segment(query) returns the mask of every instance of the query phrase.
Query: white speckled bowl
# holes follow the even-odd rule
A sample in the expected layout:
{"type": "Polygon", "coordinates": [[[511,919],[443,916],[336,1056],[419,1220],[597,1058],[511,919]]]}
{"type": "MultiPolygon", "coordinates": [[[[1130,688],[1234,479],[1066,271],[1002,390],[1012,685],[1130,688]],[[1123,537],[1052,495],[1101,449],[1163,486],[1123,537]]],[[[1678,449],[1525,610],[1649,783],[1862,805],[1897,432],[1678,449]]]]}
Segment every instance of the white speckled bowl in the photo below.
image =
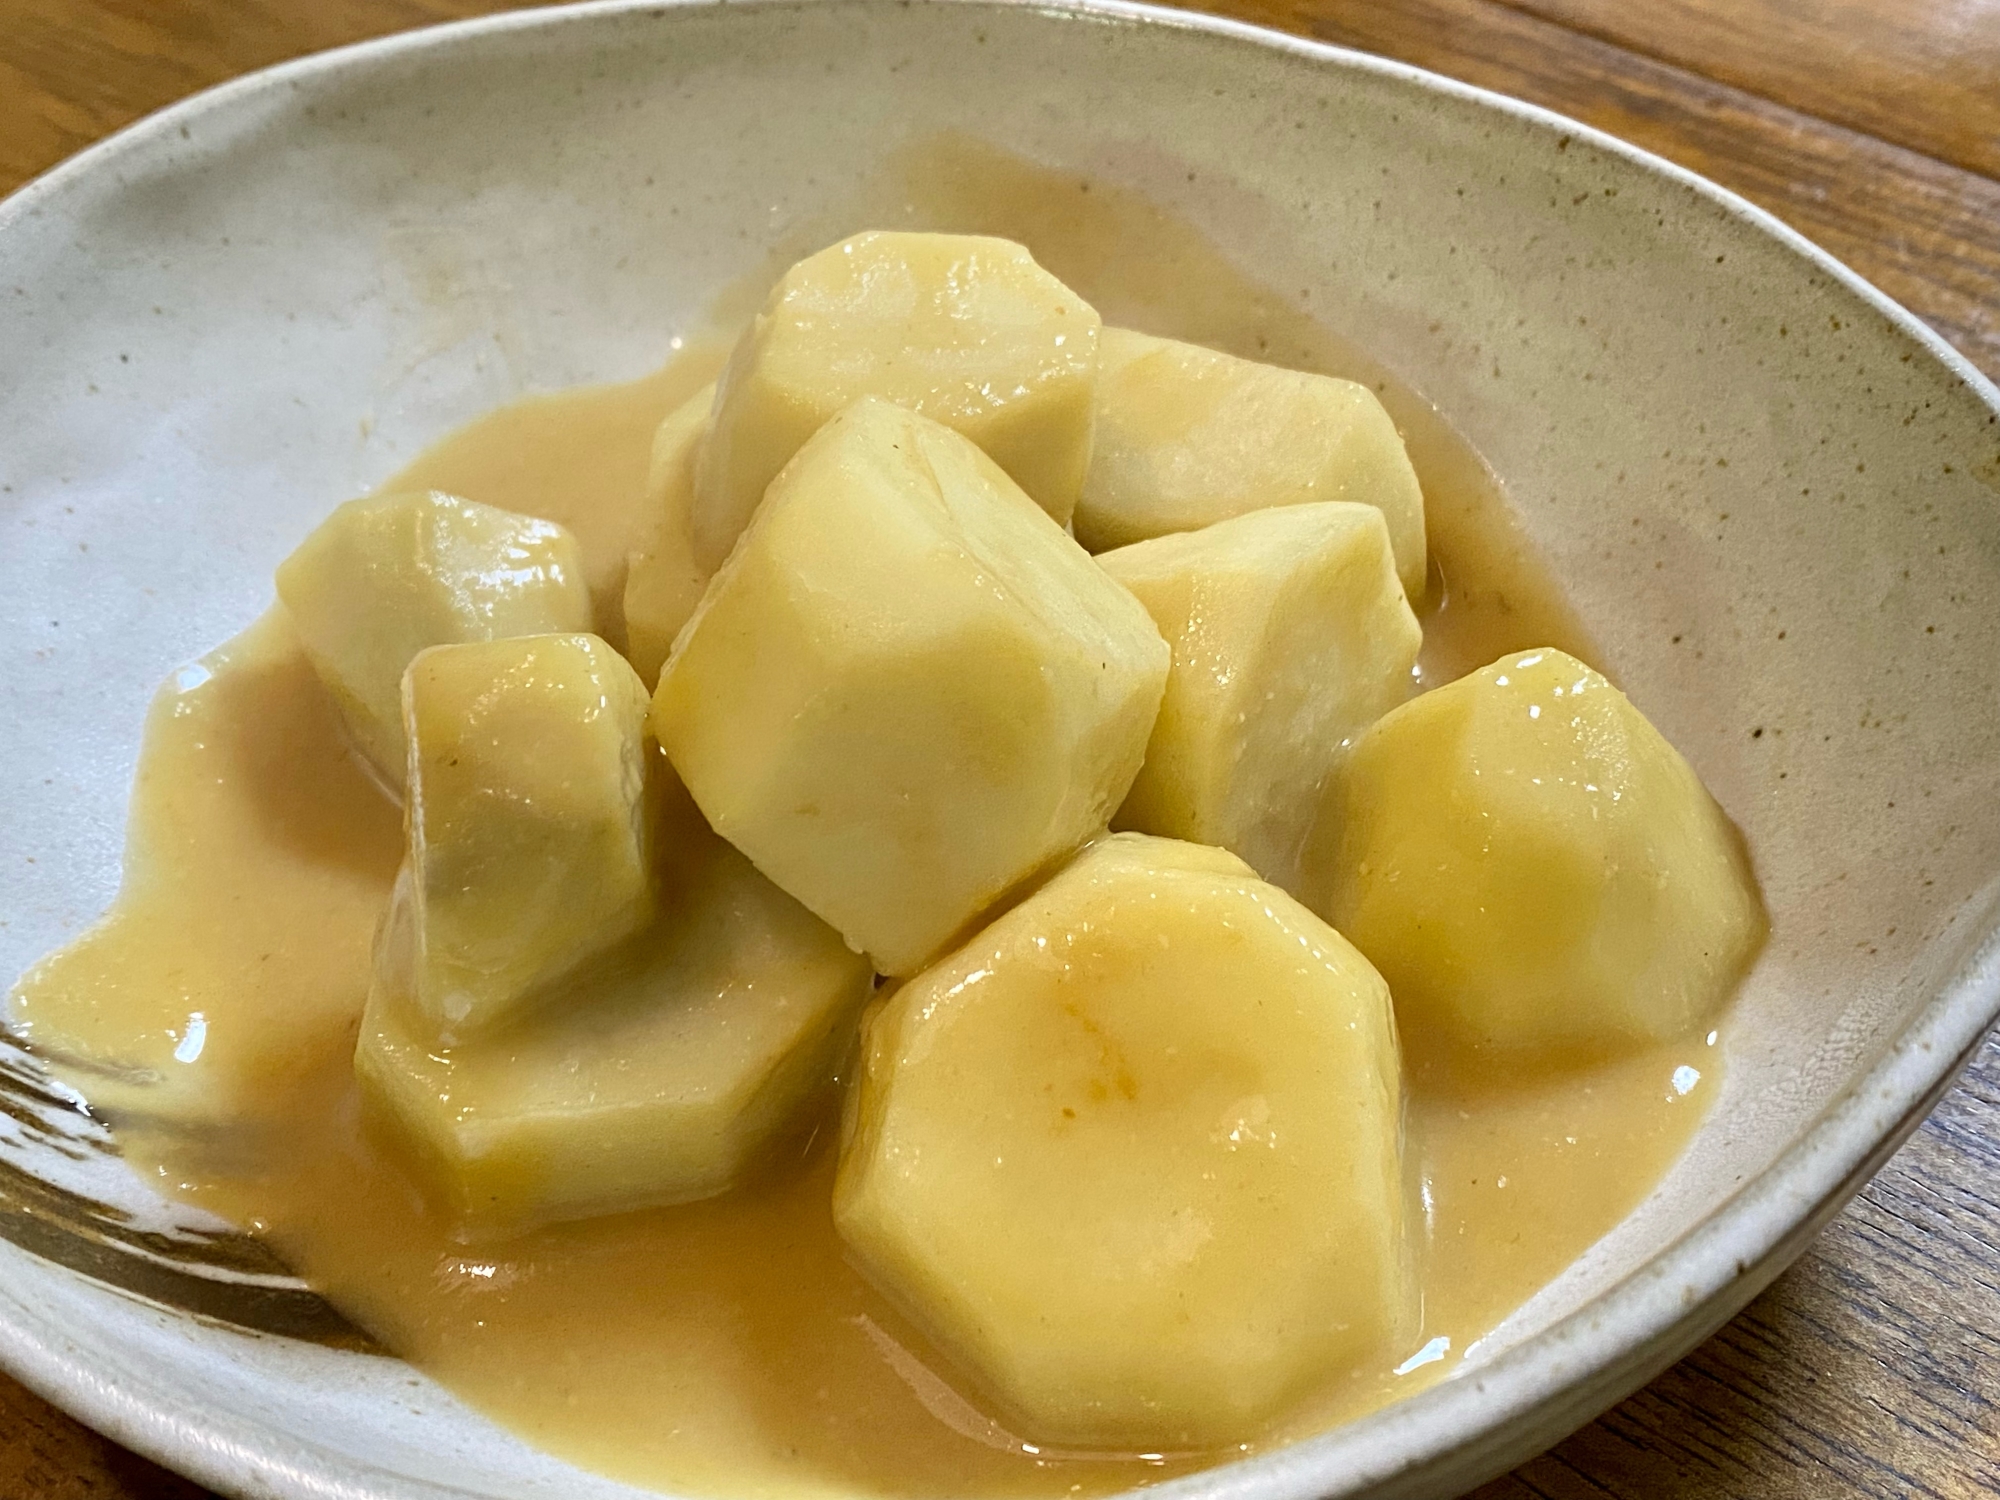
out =
{"type": "MultiPolygon", "coordinates": [[[[252,76],[170,110],[89,151],[0,206],[0,766],[0,970],[10,974],[81,928],[114,892],[123,804],[150,689],[175,664],[232,633],[265,605],[271,567],[318,516],[449,427],[521,391],[640,373],[717,289],[770,246],[811,244],[848,183],[895,143],[954,127],[1063,170],[1141,189],[1195,222],[1244,269],[1288,289],[1438,402],[1494,464],[1626,683],[1748,830],[1775,919],[1771,945],[1732,1018],[1727,1086],[1687,1157],[1631,1219],[1518,1316],[1454,1380],[1347,1429],[1161,1491],[1259,1500],[1451,1494],[1558,1438],[1683,1353],[1759,1290],[1919,1119],[2000,1007],[2000,424],[1997,392],[1919,323],[1771,219],[1691,175],[1552,115],[1388,63],[1219,21],[1119,5],[763,1],[719,6],[610,5],[521,15],[390,39],[252,76]]],[[[48,1149],[89,1129],[54,1103],[39,1126],[0,1119],[0,1365],[115,1438],[231,1495],[368,1498],[631,1495],[529,1450],[396,1362],[230,1325],[145,1298],[129,1246],[86,1276],[31,1204],[35,1178],[174,1223],[117,1164],[48,1149]]]]}

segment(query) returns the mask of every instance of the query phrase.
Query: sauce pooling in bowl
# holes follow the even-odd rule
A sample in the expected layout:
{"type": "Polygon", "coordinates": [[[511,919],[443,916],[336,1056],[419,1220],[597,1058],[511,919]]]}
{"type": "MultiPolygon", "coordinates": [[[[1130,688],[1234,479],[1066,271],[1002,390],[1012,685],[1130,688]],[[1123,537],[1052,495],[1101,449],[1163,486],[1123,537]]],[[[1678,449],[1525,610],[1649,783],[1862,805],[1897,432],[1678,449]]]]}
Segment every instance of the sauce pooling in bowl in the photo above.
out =
{"type": "MultiPolygon", "coordinates": [[[[1421,1323],[1394,1357],[1328,1384],[1258,1443],[1217,1452],[1067,1452],[1019,1438],[851,1265],[832,1226],[833,1114],[822,1110],[747,1187],[705,1203],[571,1223],[468,1246],[413,1187],[395,1148],[362,1124],[350,1067],[373,933],[402,851],[399,815],[354,758],[288,620],[275,613],[167,685],[150,717],[134,797],[126,884],[107,922],[23,980],[14,1011],[40,1048],[122,1064],[125,1083],[78,1079],[117,1124],[127,1157],[178,1195],[250,1228],[373,1338],[538,1447],[638,1484],[709,1493],[1064,1494],[1118,1489],[1324,1429],[1452,1372],[1468,1349],[1628,1212],[1677,1155],[1707,1106],[1721,1063],[1712,1038],[1640,1050],[1611,1062],[1480,1079],[1443,1061],[1411,1059],[1405,1130],[1421,1323]]],[[[1439,684],[1509,651],[1550,644],[1589,660],[1590,644],[1513,521],[1486,467],[1429,408],[1141,200],[1100,188],[1079,209],[1074,184],[1002,162],[969,204],[943,147],[904,163],[903,196],[941,226],[1011,233],[1118,319],[1301,366],[1370,377],[1401,425],[1424,488],[1433,559],[1419,680],[1439,684]]],[[[623,528],[659,419],[714,374],[721,351],[702,347],[647,380],[533,399],[479,420],[419,458],[390,488],[435,488],[562,522],[578,535],[596,589],[608,588],[630,540],[623,528]]]]}

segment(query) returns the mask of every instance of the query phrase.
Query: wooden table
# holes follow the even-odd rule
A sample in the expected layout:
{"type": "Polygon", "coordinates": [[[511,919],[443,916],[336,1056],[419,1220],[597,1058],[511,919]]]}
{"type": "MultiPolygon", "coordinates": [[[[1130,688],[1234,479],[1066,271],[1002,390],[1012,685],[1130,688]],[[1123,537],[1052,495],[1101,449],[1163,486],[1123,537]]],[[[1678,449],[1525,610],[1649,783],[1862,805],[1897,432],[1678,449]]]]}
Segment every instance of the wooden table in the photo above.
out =
{"type": "MultiPolygon", "coordinates": [[[[2000,378],[2000,0],[1227,0],[1224,8],[1252,20],[1394,57],[1556,108],[1699,170],[1775,212],[1927,320],[1989,374],[2000,378]]],[[[1554,1450],[1480,1492],[1477,1500],[1641,1500],[2000,1496],[2000,1040],[1990,1040],[1967,1076],[1918,1135],[1792,1270],[1720,1335],[1648,1388],[1554,1450]]],[[[0,194],[147,111],[246,70],[365,36],[510,7],[508,0],[0,0],[0,194]]],[[[0,1500],[199,1500],[203,1492],[118,1449],[0,1377],[0,1500]]]]}

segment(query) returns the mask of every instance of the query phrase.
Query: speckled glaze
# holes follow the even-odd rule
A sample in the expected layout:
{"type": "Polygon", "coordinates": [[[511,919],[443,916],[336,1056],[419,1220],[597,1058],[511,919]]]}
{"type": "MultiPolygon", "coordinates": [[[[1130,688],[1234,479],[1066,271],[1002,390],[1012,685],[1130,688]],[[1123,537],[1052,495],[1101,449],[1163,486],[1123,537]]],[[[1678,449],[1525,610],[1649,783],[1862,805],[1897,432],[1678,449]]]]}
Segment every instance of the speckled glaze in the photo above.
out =
{"type": "MultiPolygon", "coordinates": [[[[730,5],[610,5],[513,16],[368,44],[244,79],[141,123],[0,204],[0,695],[1,968],[10,975],[90,921],[116,887],[123,802],[153,684],[262,610],[273,565],[327,508],[391,472],[429,438],[522,391],[639,374],[747,262],[823,243],[845,187],[894,144],[957,128],[1046,164],[1146,191],[1430,395],[1494,464],[1622,680],[1746,828],[1774,918],[1771,943],[1730,1020],[1731,1074],[1691,1152],[1635,1215],[1486,1342],[1458,1377],[1362,1423],[1159,1491],[1234,1500],[1451,1495],[1552,1442],[1677,1358],[1762,1288],[1926,1111],[2000,1007],[2000,395],[1908,315],[1765,215],[1695,177],[1552,115],[1385,62],[1216,20],[1118,5],[756,0],[730,5]]],[[[192,1315],[38,1256],[28,1214],[0,1220],[0,1366],[116,1438],[230,1495],[386,1499],[633,1495],[533,1452],[394,1360],[192,1315]]],[[[93,1129],[74,1115],[38,1131],[0,1117],[0,1168],[109,1201],[168,1236],[203,1232],[99,1152],[51,1148],[93,1129]]],[[[292,1296],[274,1267],[231,1273],[292,1296]]]]}

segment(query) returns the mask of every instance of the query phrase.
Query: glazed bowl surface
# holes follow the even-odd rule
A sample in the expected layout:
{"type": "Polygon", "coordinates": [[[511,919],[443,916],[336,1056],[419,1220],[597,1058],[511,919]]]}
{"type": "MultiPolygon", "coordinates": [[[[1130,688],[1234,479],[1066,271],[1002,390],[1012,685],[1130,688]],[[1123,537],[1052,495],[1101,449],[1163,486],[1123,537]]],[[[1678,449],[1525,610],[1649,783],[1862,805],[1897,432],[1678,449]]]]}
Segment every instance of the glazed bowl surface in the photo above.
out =
{"type": "MultiPolygon", "coordinates": [[[[205,93],[86,152],[0,206],[0,515],[10,587],[0,594],[1,968],[10,976],[83,929],[112,899],[140,726],[155,684],[266,608],[272,567],[331,506],[377,483],[450,428],[523,393],[643,374],[754,271],[846,233],[886,159],[946,139],[1146,198],[1236,268],[1360,346],[1439,407],[1488,460],[1624,686],[1697,767],[1749,838],[1774,922],[1768,947],[1727,1020],[1728,1077],[1689,1151],[1639,1209],[1438,1386],[1345,1429],[1162,1487],[1218,1500],[1452,1495],[1547,1445],[1673,1361],[1762,1288],[1925,1113],[2000,1008],[2000,394],[1915,320],[1766,215],[1683,171],[1548,113],[1378,60],[1213,19],[1103,1],[751,0],[751,4],[599,4],[440,28],[305,60],[205,93]]],[[[118,1440],[230,1495],[396,1500],[637,1495],[530,1449],[398,1362],[313,1338],[321,1306],[273,1264],[193,1271],[182,1252],[216,1229],[154,1197],[18,1048],[0,1054],[0,1366],[118,1440]]]]}

